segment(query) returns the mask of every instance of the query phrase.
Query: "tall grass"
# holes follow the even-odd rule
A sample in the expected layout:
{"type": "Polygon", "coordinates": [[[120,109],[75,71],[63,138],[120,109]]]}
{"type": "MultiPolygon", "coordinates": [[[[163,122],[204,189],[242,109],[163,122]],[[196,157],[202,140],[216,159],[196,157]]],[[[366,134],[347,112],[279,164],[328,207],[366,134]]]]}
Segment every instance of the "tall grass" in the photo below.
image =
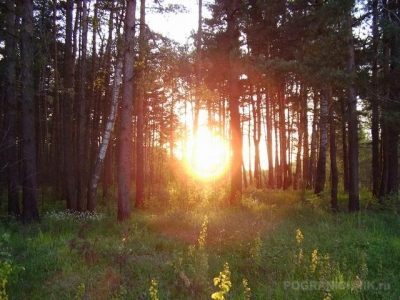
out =
{"type": "Polygon", "coordinates": [[[323,198],[315,199],[309,194],[301,195],[296,191],[247,190],[242,199],[242,204],[236,207],[226,207],[226,188],[210,189],[199,187],[184,187],[176,185],[169,187],[169,197],[161,208],[149,205],[146,211],[134,211],[131,220],[121,223],[115,222],[115,216],[103,213],[87,214],[53,211],[42,214],[42,223],[23,226],[13,219],[0,227],[0,236],[4,236],[1,246],[0,279],[7,279],[3,299],[59,299],[211,299],[211,295],[218,299],[400,299],[400,286],[397,275],[400,271],[400,220],[393,210],[379,210],[363,209],[359,214],[331,213],[323,198]],[[13,271],[8,273],[5,261],[13,266],[13,271]]]}

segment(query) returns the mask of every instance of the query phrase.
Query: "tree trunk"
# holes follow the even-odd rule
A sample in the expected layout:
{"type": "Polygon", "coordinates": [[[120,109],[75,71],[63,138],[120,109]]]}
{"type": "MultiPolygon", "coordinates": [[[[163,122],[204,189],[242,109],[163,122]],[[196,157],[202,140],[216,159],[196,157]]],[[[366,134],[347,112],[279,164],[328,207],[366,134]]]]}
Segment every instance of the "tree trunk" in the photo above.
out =
{"type": "Polygon", "coordinates": [[[281,173],[282,187],[285,191],[288,187],[288,179],[287,172],[288,174],[287,165],[287,140],[286,129],[285,106],[285,84],[283,81],[278,89],[279,112],[279,117],[280,151],[280,161],[281,173]]]}
{"type": "Polygon", "coordinates": [[[341,98],[340,102],[341,110],[341,125],[342,137],[342,141],[343,173],[343,178],[344,192],[348,194],[349,188],[349,167],[348,146],[348,136],[347,132],[348,114],[346,109],[345,100],[341,98]]]}
{"type": "Polygon", "coordinates": [[[86,142],[85,138],[86,118],[86,96],[87,62],[87,43],[88,27],[87,4],[87,0],[82,0],[82,42],[79,78],[78,117],[78,128],[77,157],[78,155],[77,164],[77,210],[82,211],[86,194],[86,165],[85,148],[86,142]]]}
{"type": "MultiPolygon", "coordinates": [[[[388,120],[388,101],[385,101],[382,105],[382,113],[381,128],[382,132],[381,153],[381,164],[382,166],[381,175],[379,197],[381,201],[387,196],[388,190],[389,168],[389,138],[390,140],[388,129],[389,125],[388,120]]],[[[382,67],[382,71],[384,80],[382,84],[383,91],[383,95],[387,100],[390,96],[390,84],[388,83],[390,76],[389,72],[390,70],[389,66],[390,58],[389,48],[390,42],[390,31],[386,26],[383,31],[383,45],[382,54],[383,58],[382,67]]],[[[382,3],[383,7],[382,14],[383,22],[387,24],[391,23],[390,22],[389,15],[389,9],[387,6],[387,0],[383,0],[382,3]]]]}
{"type": "MultiPolygon", "coordinates": [[[[397,30],[391,34],[393,34],[390,41],[391,59],[390,65],[389,98],[391,101],[387,104],[388,108],[388,112],[387,116],[388,120],[388,134],[389,138],[388,143],[388,158],[389,162],[388,177],[388,183],[387,190],[388,194],[392,194],[398,200],[398,186],[399,156],[398,152],[399,146],[400,120],[400,115],[397,103],[400,97],[400,86],[399,82],[400,74],[400,34],[397,30]]],[[[398,30],[400,26],[400,5],[398,0],[397,3],[393,2],[390,2],[389,7],[391,21],[398,30]]]]}
{"type": "Polygon", "coordinates": [[[351,6],[348,11],[347,21],[348,39],[348,70],[351,77],[349,88],[349,159],[349,212],[359,212],[359,189],[358,182],[359,184],[358,169],[358,124],[357,101],[354,79],[355,81],[355,63],[354,42],[352,30],[352,23],[351,6]]]}
{"type": "Polygon", "coordinates": [[[123,71],[123,82],[121,108],[120,127],[118,154],[118,220],[121,221],[130,218],[131,211],[130,198],[132,155],[132,116],[133,104],[132,106],[134,71],[134,59],[135,51],[134,47],[135,31],[135,20],[136,0],[128,0],[127,4],[125,20],[125,37],[123,71]]]}
{"type": "Polygon", "coordinates": [[[18,164],[17,131],[18,133],[17,112],[16,83],[16,56],[17,42],[15,28],[16,15],[15,10],[15,4],[14,0],[7,0],[7,24],[6,47],[6,113],[4,119],[4,138],[4,148],[6,152],[6,157],[5,166],[7,173],[8,197],[8,214],[20,215],[20,210],[18,188],[19,183],[18,176],[18,164]]]}
{"type": "Polygon", "coordinates": [[[37,206],[37,173],[36,158],[37,160],[35,133],[35,116],[34,101],[33,78],[33,61],[34,57],[33,44],[33,35],[34,31],[33,22],[33,0],[23,0],[22,5],[23,10],[22,33],[22,47],[21,51],[22,57],[22,101],[21,105],[22,111],[22,148],[23,170],[22,178],[23,190],[23,222],[39,221],[39,214],[37,206]]]}
{"type": "Polygon", "coordinates": [[[313,105],[313,120],[312,124],[311,143],[310,147],[311,149],[310,160],[308,174],[308,181],[310,185],[310,188],[314,187],[315,177],[316,171],[315,164],[316,166],[317,149],[317,145],[318,135],[317,131],[318,109],[318,96],[317,98],[316,93],[314,90],[313,105]]]}
{"type": "Polygon", "coordinates": [[[320,136],[318,156],[317,169],[316,174],[314,194],[317,195],[323,192],[324,190],[326,179],[326,166],[327,156],[328,136],[327,127],[328,109],[328,105],[327,92],[326,88],[323,88],[320,93],[320,120],[319,124],[320,136]]]}
{"type": "Polygon", "coordinates": [[[63,114],[64,128],[63,132],[64,152],[64,166],[66,187],[67,199],[67,208],[73,210],[77,210],[77,197],[76,193],[74,169],[73,156],[73,120],[72,101],[74,97],[74,54],[72,44],[72,36],[73,6],[74,0],[67,0],[66,7],[66,29],[64,61],[64,82],[63,105],[63,114]]]}
{"type": "Polygon", "coordinates": [[[253,136],[255,150],[254,165],[254,175],[255,185],[257,189],[262,188],[262,174],[261,170],[260,151],[261,129],[261,95],[259,86],[257,85],[256,103],[253,106],[254,131],[254,138],[253,136]]]}
{"type": "Polygon", "coordinates": [[[329,114],[329,119],[330,141],[330,154],[331,176],[331,207],[333,211],[337,211],[339,209],[338,204],[338,196],[337,198],[338,190],[338,177],[337,156],[336,133],[336,129],[334,115],[334,111],[332,93],[330,86],[328,90],[329,114]]]}
{"type": "Polygon", "coordinates": [[[146,23],[145,4],[146,0],[141,0],[140,15],[140,22],[139,45],[139,58],[140,66],[138,71],[139,73],[139,82],[138,86],[139,88],[137,108],[137,119],[136,162],[136,192],[135,207],[142,208],[144,200],[144,129],[144,110],[145,92],[145,88],[146,56],[146,37],[145,33],[146,29],[146,23]]]}
{"type": "MultiPolygon", "coordinates": [[[[202,0],[198,0],[198,28],[196,44],[196,63],[195,84],[195,88],[196,88],[195,92],[194,115],[193,133],[196,138],[198,130],[199,122],[199,114],[201,103],[201,93],[200,89],[201,85],[201,78],[202,58],[201,54],[202,44],[202,0]]],[[[208,120],[209,123],[212,120],[208,120]]]]}
{"type": "Polygon", "coordinates": [[[282,169],[280,165],[279,153],[282,146],[279,141],[279,126],[277,114],[276,109],[276,105],[274,105],[273,108],[274,131],[275,139],[275,187],[278,189],[282,188],[282,169]]]}
{"type": "Polygon", "coordinates": [[[307,87],[303,81],[301,89],[301,128],[303,135],[303,167],[302,184],[301,188],[308,189],[310,188],[310,184],[308,180],[309,164],[309,145],[308,122],[308,95],[307,87]]]}
{"type": "Polygon", "coordinates": [[[231,163],[231,184],[230,203],[235,204],[240,199],[242,192],[242,164],[243,160],[242,153],[242,135],[240,123],[239,100],[238,75],[236,68],[236,63],[238,46],[237,35],[237,28],[235,12],[238,8],[237,0],[234,0],[228,9],[227,24],[227,34],[229,41],[229,108],[231,120],[230,123],[232,152],[231,163]]]}
{"type": "Polygon", "coordinates": [[[378,0],[373,0],[372,3],[373,15],[372,26],[373,40],[372,49],[374,57],[372,63],[372,93],[371,97],[372,119],[371,131],[372,139],[372,170],[373,184],[372,191],[373,195],[377,197],[379,193],[380,167],[380,156],[379,149],[380,145],[379,136],[379,125],[378,82],[378,47],[379,43],[378,20],[378,0]]]}
{"type": "Polygon", "coordinates": [[[117,63],[114,80],[113,87],[111,107],[110,112],[106,126],[103,136],[97,159],[93,173],[89,186],[89,195],[87,203],[87,209],[90,211],[95,211],[97,203],[96,200],[97,191],[97,187],[100,176],[101,171],[106,154],[112,132],[113,132],[115,121],[118,104],[119,89],[121,81],[122,64],[122,60],[119,58],[117,58],[117,63]]]}
{"type": "Polygon", "coordinates": [[[293,183],[293,189],[296,190],[300,188],[302,170],[301,169],[302,165],[301,156],[302,152],[303,138],[304,132],[303,125],[300,120],[301,120],[301,109],[300,107],[300,111],[297,112],[297,124],[298,140],[297,145],[296,162],[296,166],[294,178],[293,183]]]}
{"type": "Polygon", "coordinates": [[[268,96],[266,100],[266,138],[267,144],[268,166],[268,188],[272,189],[275,187],[274,182],[274,174],[273,155],[273,150],[272,143],[273,139],[272,132],[272,115],[271,102],[272,100],[271,93],[268,89],[268,96]]]}

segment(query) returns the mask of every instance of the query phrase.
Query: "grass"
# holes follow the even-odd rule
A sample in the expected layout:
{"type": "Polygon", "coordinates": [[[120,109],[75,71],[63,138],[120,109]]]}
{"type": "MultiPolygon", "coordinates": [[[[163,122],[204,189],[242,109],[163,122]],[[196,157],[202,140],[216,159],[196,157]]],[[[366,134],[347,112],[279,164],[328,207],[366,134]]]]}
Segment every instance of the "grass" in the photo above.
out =
{"type": "MultiPolygon", "coordinates": [[[[102,213],[92,215],[63,212],[53,212],[43,213],[41,223],[24,226],[13,220],[3,221],[0,231],[2,238],[0,245],[0,275],[7,280],[1,299],[79,299],[211,299],[211,295],[219,299],[400,299],[400,284],[397,277],[400,272],[400,217],[391,210],[383,211],[362,210],[358,215],[341,212],[333,214],[325,209],[324,199],[312,199],[310,195],[306,195],[310,201],[300,201],[298,191],[246,191],[241,207],[227,207],[219,203],[212,203],[213,191],[205,190],[203,202],[201,189],[193,191],[195,197],[186,191],[179,192],[180,187],[173,187],[174,201],[183,201],[185,195],[193,201],[190,207],[179,203],[170,203],[163,209],[152,207],[145,211],[134,211],[130,221],[117,224],[115,216],[102,213]],[[12,266],[12,271],[7,272],[6,262],[12,266]]],[[[219,190],[214,196],[223,199],[219,190]]]]}

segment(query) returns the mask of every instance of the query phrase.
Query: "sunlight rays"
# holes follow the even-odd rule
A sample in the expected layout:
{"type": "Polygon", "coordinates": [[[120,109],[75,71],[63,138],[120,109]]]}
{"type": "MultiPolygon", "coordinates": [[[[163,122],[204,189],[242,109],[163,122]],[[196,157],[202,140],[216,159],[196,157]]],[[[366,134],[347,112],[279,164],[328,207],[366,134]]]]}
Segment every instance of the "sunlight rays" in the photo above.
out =
{"type": "Polygon", "coordinates": [[[185,158],[187,167],[190,173],[199,178],[204,180],[216,178],[223,174],[227,169],[229,158],[229,147],[222,137],[213,133],[207,128],[201,127],[198,132],[196,137],[193,137],[188,141],[187,148],[185,152],[185,158]]]}

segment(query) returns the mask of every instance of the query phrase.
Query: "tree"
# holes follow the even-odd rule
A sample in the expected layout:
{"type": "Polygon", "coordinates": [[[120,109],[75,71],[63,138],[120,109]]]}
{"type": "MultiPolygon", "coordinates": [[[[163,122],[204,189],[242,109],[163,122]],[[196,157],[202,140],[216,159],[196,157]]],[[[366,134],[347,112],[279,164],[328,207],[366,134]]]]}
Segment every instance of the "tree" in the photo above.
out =
{"type": "Polygon", "coordinates": [[[74,55],[72,41],[72,36],[73,32],[72,28],[73,14],[73,10],[74,0],[67,0],[66,5],[66,24],[64,62],[64,69],[63,73],[64,81],[64,88],[62,100],[63,118],[63,133],[64,155],[64,166],[67,201],[67,208],[73,210],[77,210],[77,198],[75,182],[75,176],[73,158],[73,119],[72,102],[74,94],[74,55]]]}
{"type": "Polygon", "coordinates": [[[348,70],[350,78],[350,82],[348,87],[349,99],[348,97],[349,117],[349,123],[348,127],[349,135],[349,144],[348,142],[349,150],[349,212],[359,212],[359,194],[358,161],[358,124],[357,101],[355,82],[355,60],[354,39],[352,31],[353,18],[351,12],[354,3],[348,6],[346,13],[347,17],[348,51],[348,70]]]}
{"type": "Polygon", "coordinates": [[[237,55],[239,46],[238,41],[239,33],[238,35],[237,13],[239,6],[239,0],[234,0],[227,8],[226,13],[227,11],[227,28],[226,32],[228,37],[229,49],[229,98],[230,126],[231,136],[232,154],[230,168],[231,166],[231,184],[230,203],[235,204],[238,196],[240,197],[242,193],[242,135],[240,123],[239,100],[238,75],[237,64],[237,55]]]}
{"type": "Polygon", "coordinates": [[[317,167],[314,194],[318,195],[323,192],[326,180],[326,166],[327,158],[328,136],[328,130],[327,126],[328,122],[328,111],[329,109],[327,93],[327,88],[323,88],[320,93],[320,117],[319,126],[320,134],[317,167]]]}
{"type": "Polygon", "coordinates": [[[378,49],[379,43],[378,20],[378,0],[372,0],[372,32],[373,36],[372,47],[373,56],[372,67],[372,93],[371,97],[372,119],[371,129],[372,141],[372,167],[373,183],[372,192],[374,196],[378,196],[379,192],[380,168],[380,157],[379,148],[380,144],[379,129],[379,115],[378,92],[378,49]]]}
{"type": "Polygon", "coordinates": [[[98,157],[94,169],[90,182],[89,187],[89,196],[87,202],[87,209],[90,211],[95,211],[97,205],[96,198],[98,181],[99,181],[101,171],[103,164],[109,145],[111,135],[114,129],[116,115],[117,111],[118,103],[119,90],[121,81],[122,65],[122,59],[118,57],[117,59],[114,79],[112,97],[110,113],[107,121],[105,130],[103,136],[101,145],[99,150],[98,157]]]}
{"type": "Polygon", "coordinates": [[[80,211],[83,209],[83,204],[86,194],[86,165],[85,148],[86,143],[85,139],[86,115],[86,102],[87,68],[87,48],[88,26],[88,15],[87,0],[82,0],[82,42],[79,73],[78,109],[78,127],[77,150],[78,157],[77,162],[77,210],[80,211]]]}
{"type": "Polygon", "coordinates": [[[145,82],[146,62],[147,58],[146,51],[146,23],[145,0],[141,0],[140,13],[140,24],[139,43],[138,74],[139,72],[138,85],[138,90],[137,113],[137,129],[136,152],[136,197],[135,206],[141,208],[143,207],[144,197],[144,176],[145,178],[144,169],[144,112],[145,90],[145,82]]]}
{"type": "Polygon", "coordinates": [[[23,168],[22,172],[23,198],[23,222],[39,221],[39,214],[37,206],[37,198],[36,194],[37,190],[36,142],[35,137],[35,118],[34,101],[33,78],[33,20],[33,0],[23,0],[22,5],[23,10],[22,27],[22,47],[21,51],[22,57],[22,101],[21,105],[22,113],[22,148],[23,168]]]}
{"type": "Polygon", "coordinates": [[[18,151],[17,144],[17,134],[18,130],[17,125],[17,116],[18,112],[17,107],[16,82],[17,37],[15,29],[16,15],[16,8],[13,0],[7,0],[7,22],[6,51],[6,78],[7,82],[6,89],[6,114],[4,120],[4,128],[5,136],[3,137],[5,143],[4,148],[6,152],[7,159],[6,164],[8,192],[8,210],[9,214],[20,215],[20,211],[18,189],[19,182],[18,177],[18,159],[17,155],[18,151]]]}
{"type": "Polygon", "coordinates": [[[133,104],[134,64],[134,49],[135,27],[135,20],[136,0],[127,0],[125,23],[124,53],[123,62],[123,78],[122,97],[120,111],[120,126],[118,154],[118,220],[122,221],[130,218],[131,211],[130,200],[131,177],[132,165],[132,118],[133,104]]]}
{"type": "Polygon", "coordinates": [[[339,209],[338,202],[338,196],[337,198],[338,190],[338,177],[337,156],[336,133],[336,128],[334,112],[334,108],[331,88],[329,88],[328,91],[329,115],[328,113],[329,123],[329,130],[330,148],[329,146],[330,152],[330,158],[331,180],[331,207],[333,211],[337,211],[339,209]]]}

